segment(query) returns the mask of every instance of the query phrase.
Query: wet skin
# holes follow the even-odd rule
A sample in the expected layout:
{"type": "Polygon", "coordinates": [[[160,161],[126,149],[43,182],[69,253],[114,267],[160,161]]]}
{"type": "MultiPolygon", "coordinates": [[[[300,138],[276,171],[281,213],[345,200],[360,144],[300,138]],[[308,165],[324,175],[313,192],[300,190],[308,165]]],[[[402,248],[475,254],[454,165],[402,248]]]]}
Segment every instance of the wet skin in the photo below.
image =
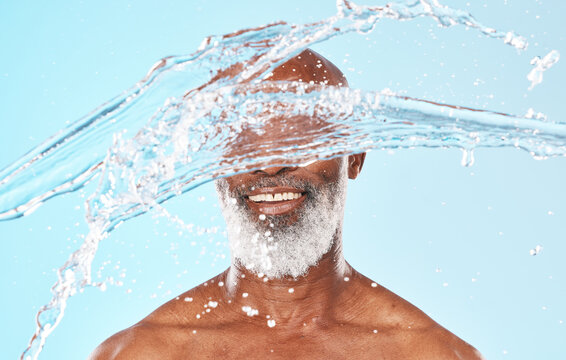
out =
{"type": "MultiPolygon", "coordinates": [[[[335,231],[333,246],[307,274],[296,279],[290,278],[268,279],[245,269],[235,262],[224,272],[168,302],[137,324],[111,337],[98,347],[91,356],[90,360],[167,359],[403,359],[437,360],[448,359],[482,359],[481,355],[471,346],[442,327],[413,305],[356,271],[345,261],[342,250],[342,233],[340,227],[335,231]]],[[[286,217],[291,227],[309,194],[305,190],[285,187],[273,187],[254,189],[250,185],[262,178],[289,176],[319,187],[345,176],[353,180],[358,176],[363,166],[365,154],[357,154],[346,157],[314,162],[304,167],[273,166],[226,178],[230,190],[242,189],[238,201],[246,205],[255,216],[249,217],[252,222],[262,214],[286,217]],[[249,199],[259,194],[274,194],[283,192],[300,193],[300,198],[272,203],[257,202],[249,199]],[[340,171],[342,160],[347,168],[346,172],[340,171]]],[[[344,78],[337,69],[325,66],[336,84],[344,78]]],[[[303,53],[297,64],[320,59],[317,55],[303,53]]],[[[277,76],[288,78],[295,74],[283,73],[277,76]]]]}

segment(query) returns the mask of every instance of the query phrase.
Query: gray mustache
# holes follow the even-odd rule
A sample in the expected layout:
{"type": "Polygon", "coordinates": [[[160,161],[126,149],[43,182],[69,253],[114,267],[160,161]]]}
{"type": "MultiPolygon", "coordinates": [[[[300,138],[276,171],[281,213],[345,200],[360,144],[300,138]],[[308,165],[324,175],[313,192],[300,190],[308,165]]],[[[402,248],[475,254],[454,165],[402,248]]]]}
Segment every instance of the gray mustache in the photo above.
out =
{"type": "Polygon", "coordinates": [[[299,179],[283,174],[283,175],[261,177],[247,185],[246,189],[239,188],[235,189],[238,195],[244,195],[244,193],[250,191],[254,188],[270,187],[287,186],[302,189],[308,193],[315,193],[319,190],[310,182],[305,180],[299,179]]]}

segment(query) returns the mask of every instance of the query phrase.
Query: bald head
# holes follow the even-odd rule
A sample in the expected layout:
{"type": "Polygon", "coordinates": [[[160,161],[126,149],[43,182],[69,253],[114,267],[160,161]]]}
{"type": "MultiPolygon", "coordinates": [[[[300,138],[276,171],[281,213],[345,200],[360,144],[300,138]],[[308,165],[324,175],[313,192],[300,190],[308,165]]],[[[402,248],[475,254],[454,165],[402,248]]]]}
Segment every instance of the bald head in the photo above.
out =
{"type": "Polygon", "coordinates": [[[321,55],[310,49],[309,48],[277,67],[267,79],[274,81],[298,81],[306,83],[314,82],[314,84],[347,87],[348,83],[342,72],[332,63],[321,55]]]}

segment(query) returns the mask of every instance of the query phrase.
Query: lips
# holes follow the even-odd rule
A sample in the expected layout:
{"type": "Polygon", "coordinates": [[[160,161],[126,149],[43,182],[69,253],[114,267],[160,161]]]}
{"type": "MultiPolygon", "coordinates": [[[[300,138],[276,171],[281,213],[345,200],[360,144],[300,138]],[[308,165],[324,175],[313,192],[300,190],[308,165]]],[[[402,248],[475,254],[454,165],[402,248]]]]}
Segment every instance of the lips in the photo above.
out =
{"type": "Polygon", "coordinates": [[[304,190],[300,189],[285,187],[274,187],[270,188],[261,188],[253,191],[245,197],[246,202],[251,209],[259,214],[272,215],[282,215],[293,211],[300,207],[306,198],[306,194],[304,190]]]}

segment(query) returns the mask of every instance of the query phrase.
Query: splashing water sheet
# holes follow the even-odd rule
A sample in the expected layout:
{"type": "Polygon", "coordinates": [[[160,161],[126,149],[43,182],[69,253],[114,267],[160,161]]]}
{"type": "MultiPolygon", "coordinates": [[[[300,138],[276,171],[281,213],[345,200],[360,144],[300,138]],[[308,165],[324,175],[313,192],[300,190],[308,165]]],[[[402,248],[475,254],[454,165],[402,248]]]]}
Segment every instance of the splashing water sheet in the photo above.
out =
{"type": "MultiPolygon", "coordinates": [[[[147,246],[149,239],[128,229],[144,222],[154,224],[152,237],[167,245],[149,244],[171,255],[162,261],[174,263],[171,278],[204,265],[179,264],[180,249],[203,252],[202,233],[211,244],[225,241],[215,223],[206,227],[188,207],[215,210],[213,194],[203,185],[213,178],[271,161],[293,163],[371,149],[363,176],[351,191],[351,210],[359,215],[351,223],[363,220],[359,227],[382,227],[377,237],[353,245],[349,258],[359,270],[400,293],[491,358],[558,358],[565,353],[554,341],[565,336],[566,312],[557,299],[564,298],[564,270],[556,260],[564,250],[564,194],[563,188],[566,124],[556,87],[565,76],[558,57],[565,40],[550,35],[557,7],[535,3],[527,7],[507,4],[476,6],[423,1],[324,4],[324,10],[301,4],[283,9],[262,8],[264,22],[249,16],[233,27],[223,24],[232,10],[213,11],[213,5],[195,5],[177,25],[160,23],[149,6],[106,9],[125,20],[95,48],[106,52],[96,58],[110,58],[121,50],[128,63],[101,65],[90,59],[73,63],[79,55],[70,46],[101,38],[94,25],[80,27],[85,21],[101,24],[102,15],[79,3],[71,20],[83,40],[54,25],[52,31],[69,43],[61,53],[42,48],[40,38],[32,48],[44,55],[38,59],[22,54],[15,66],[3,59],[2,97],[7,109],[3,118],[4,153],[0,175],[0,217],[5,250],[4,293],[24,298],[28,308],[6,321],[17,324],[9,348],[11,358],[62,358],[48,349],[60,342],[66,358],[83,357],[106,337],[143,317],[150,309],[206,278],[197,277],[163,288],[167,274],[157,275],[158,285],[149,284],[143,271],[156,272],[161,265],[131,261],[128,275],[123,264],[144,254],[139,251],[116,258],[120,247],[147,246]],[[307,47],[314,48],[342,68],[352,89],[311,89],[308,84],[281,83],[276,93],[262,91],[261,79],[278,64],[307,47]],[[325,132],[304,135],[310,146],[294,146],[295,139],[253,150],[238,142],[241,132],[261,133],[261,124],[276,114],[315,115],[326,122],[325,132]],[[78,354],[70,344],[75,340],[62,336],[97,314],[84,309],[110,314],[114,311],[79,299],[94,297],[104,302],[113,295],[123,307],[135,301],[148,304],[124,322],[110,326],[103,321],[78,354]],[[130,34],[127,24],[142,13],[156,23],[137,42],[147,61],[125,54],[128,43],[117,40],[118,27],[130,34]],[[537,352],[525,351],[514,332],[495,341],[485,330],[495,326],[501,334],[512,330],[517,316],[523,317],[528,332],[542,332],[537,352]],[[180,55],[160,59],[140,82],[55,134],[73,113],[79,114],[130,84],[150,62],[172,51],[166,47],[174,43],[180,55]],[[46,236],[54,228],[74,228],[65,211],[52,211],[63,194],[77,192],[85,199],[65,195],[65,200],[80,208],[80,230],[57,231],[68,243],[46,236]],[[371,269],[376,260],[398,250],[398,259],[415,263],[413,274],[389,275],[398,265],[385,263],[371,269]],[[220,25],[179,25],[197,18],[200,11],[220,25]],[[518,304],[508,313],[487,310],[489,304],[508,304],[518,304]],[[501,21],[489,12],[515,13],[518,22],[501,21]],[[40,247],[44,249],[43,268],[30,266],[40,247]],[[55,77],[75,72],[64,85],[54,87],[55,77]],[[109,91],[97,77],[101,75],[117,84],[109,91]],[[16,273],[37,277],[45,272],[34,286],[16,273]],[[400,230],[405,220],[422,231],[400,230]],[[76,302],[84,311],[67,315],[76,302]],[[36,330],[29,315],[38,312],[36,330]],[[373,253],[376,258],[366,259],[358,253],[373,253]],[[20,354],[32,333],[29,349],[20,354]],[[164,233],[178,233],[176,241],[164,233]],[[413,278],[430,270],[427,278],[413,278]],[[121,79],[125,67],[131,74],[121,79]],[[54,133],[46,142],[36,141],[54,133]],[[174,32],[173,40],[161,41],[174,32]],[[197,242],[196,248],[181,245],[197,242]],[[159,43],[159,50],[147,50],[159,43]]],[[[345,242],[358,236],[355,231],[346,229],[345,242]]],[[[157,9],[166,18],[174,9],[157,9]]],[[[12,38],[2,41],[19,49],[12,38]]],[[[5,301],[4,310],[14,306],[15,302],[5,301]]],[[[243,7],[231,12],[247,14],[243,7]]]]}

